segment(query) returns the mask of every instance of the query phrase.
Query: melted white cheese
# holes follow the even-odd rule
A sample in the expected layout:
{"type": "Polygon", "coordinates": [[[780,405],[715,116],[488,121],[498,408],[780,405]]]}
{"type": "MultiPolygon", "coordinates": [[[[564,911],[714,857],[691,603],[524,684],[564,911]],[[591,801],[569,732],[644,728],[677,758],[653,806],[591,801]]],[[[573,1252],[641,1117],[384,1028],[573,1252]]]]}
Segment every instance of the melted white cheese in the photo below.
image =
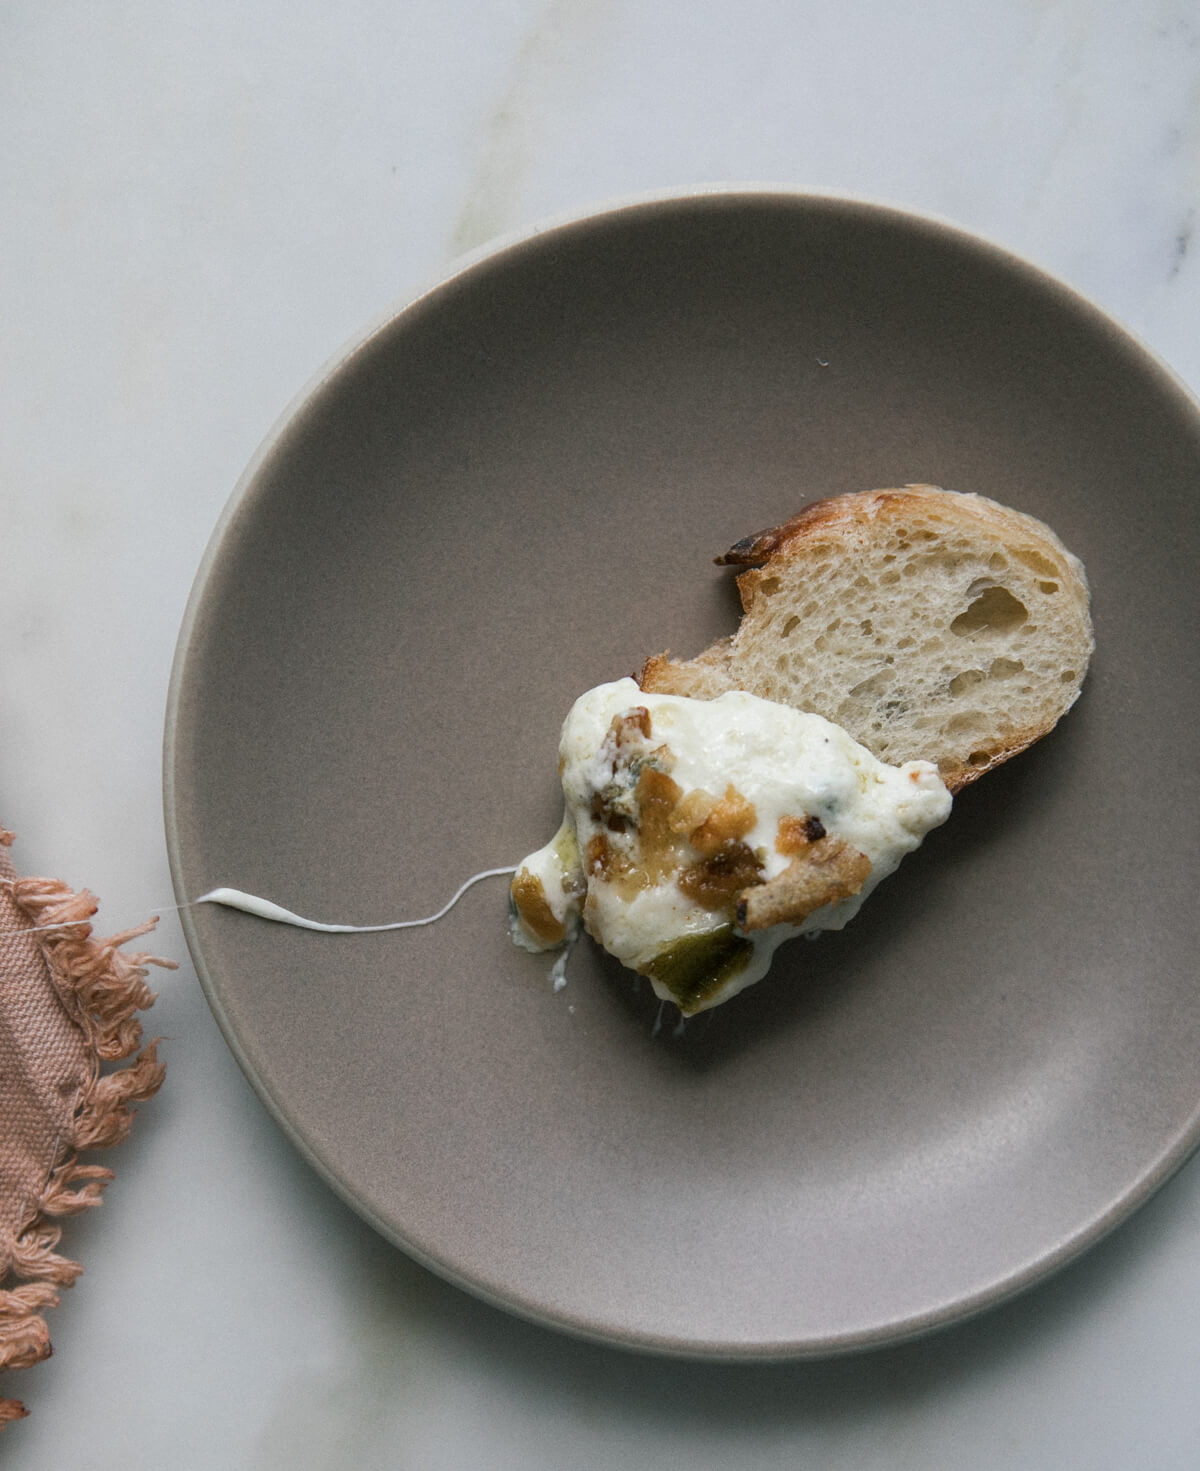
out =
{"type": "MultiPolygon", "coordinates": [[[[637,775],[644,764],[662,768],[686,794],[697,789],[719,800],[731,785],[754,809],[754,824],[740,839],[761,862],[760,881],[768,881],[788,868],[791,858],[776,849],[780,818],[812,819],[870,860],[870,872],[858,893],[812,911],[799,925],[785,924],[747,933],[739,968],[691,1010],[717,1004],[765,975],[777,945],[793,935],[843,927],[874,888],[950,811],[951,799],[933,764],[915,761],[896,768],[881,762],[840,728],[823,718],[737,691],[709,701],[643,692],[632,678],[589,690],[576,701],[563,726],[559,751],[565,815],[558,835],[517,869],[538,879],[552,913],[572,938],[583,913],[589,932],[622,963],[642,971],[682,938],[730,931],[730,912],[706,908],[683,893],[673,871],[634,894],[587,862],[588,844],[597,838],[636,861],[638,850],[637,775]],[[648,713],[650,734],[627,730],[622,747],[614,746],[613,722],[641,708],[648,713]]],[[[550,948],[531,934],[517,909],[512,926],[516,941],[530,949],[550,948]]],[[[677,999],[652,975],[654,991],[665,999],[677,999]]]]}
{"type": "Polygon", "coordinates": [[[221,887],[208,892],[189,902],[196,905],[213,904],[241,911],[258,918],[307,930],[330,934],[362,934],[429,926],[443,918],[474,885],[488,878],[516,873],[517,869],[507,866],[489,869],[473,875],[463,882],[448,901],[433,915],[415,919],[362,925],[316,921],[299,915],[265,898],[232,887],[221,887]]]}

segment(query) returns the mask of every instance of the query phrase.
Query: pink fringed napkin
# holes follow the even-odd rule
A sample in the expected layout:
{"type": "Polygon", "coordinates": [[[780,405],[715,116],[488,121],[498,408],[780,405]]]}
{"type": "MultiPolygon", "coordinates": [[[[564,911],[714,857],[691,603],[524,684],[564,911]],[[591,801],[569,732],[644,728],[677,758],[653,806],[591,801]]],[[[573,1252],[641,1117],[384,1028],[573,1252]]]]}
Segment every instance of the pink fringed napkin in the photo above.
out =
{"type": "MultiPolygon", "coordinates": [[[[83,1269],[55,1251],[62,1233],[57,1220],[99,1204],[111,1170],[79,1161],[79,1152],[116,1144],[128,1135],[136,1103],[153,1096],[165,1075],[153,1042],[139,1051],[143,1035],[138,1013],[155,999],[145,983],[146,964],[174,965],[145,954],[122,954],[120,946],[153,928],[155,921],[103,941],[91,938],[96,901],[85,891],[76,894],[60,881],[17,877],[8,852],[13,836],[0,827],[0,1370],[27,1367],[50,1355],[51,1345],[43,1312],[57,1303],[57,1289],[71,1285],[83,1269]],[[130,1058],[138,1054],[125,1068],[102,1073],[102,1065],[130,1058]]],[[[19,1401],[0,1395],[0,1426],[27,1413],[19,1401]]]]}

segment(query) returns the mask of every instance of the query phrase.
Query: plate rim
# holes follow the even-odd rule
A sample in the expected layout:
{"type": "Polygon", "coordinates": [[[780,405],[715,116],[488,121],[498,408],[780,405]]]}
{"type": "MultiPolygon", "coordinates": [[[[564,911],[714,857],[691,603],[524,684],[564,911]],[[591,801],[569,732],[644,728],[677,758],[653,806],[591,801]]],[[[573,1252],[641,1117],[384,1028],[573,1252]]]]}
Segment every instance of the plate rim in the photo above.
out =
{"type": "Polygon", "coordinates": [[[906,1343],[963,1322],[1022,1295],[1073,1262],[1139,1210],[1200,1147],[1200,1094],[1188,1127],[1180,1129],[1128,1191],[1047,1252],[975,1292],[877,1327],[783,1343],[704,1341],[606,1327],[509,1297],[425,1251],[372,1209],[340,1172],[308,1143],[267,1080],[253,1064],[225,1008],[201,946],[183,880],[184,859],[176,781],[182,712],[188,692],[188,665],[198,625],[227,542],[268,461],[305,408],[376,339],[406,315],[493,260],[549,235],[588,227],[621,215],[708,201],[847,207],[887,223],[933,231],[1030,277],[1058,293],[1137,350],[1181,396],[1200,425],[1200,398],[1166,359],[1110,311],[1086,293],[1018,251],[978,231],[927,211],[850,192],[810,189],[793,184],[715,182],[622,194],[578,209],[560,211],[505,232],[460,255],[379,312],[324,360],[279,411],[228,495],[197,565],[176,638],[167,690],[162,743],[162,802],[169,869],[187,949],[209,1008],[240,1070],[285,1137],[339,1198],[389,1242],[438,1277],[517,1318],[602,1346],[673,1359],[734,1363],[820,1360],[906,1343]]]}

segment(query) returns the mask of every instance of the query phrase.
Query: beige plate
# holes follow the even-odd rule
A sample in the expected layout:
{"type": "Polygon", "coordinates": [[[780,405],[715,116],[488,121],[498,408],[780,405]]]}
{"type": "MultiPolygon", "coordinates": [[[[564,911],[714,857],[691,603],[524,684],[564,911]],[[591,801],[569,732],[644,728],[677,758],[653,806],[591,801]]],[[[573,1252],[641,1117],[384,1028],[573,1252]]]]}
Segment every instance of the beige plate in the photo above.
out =
{"type": "Polygon", "coordinates": [[[531,1318],[610,1342],[702,1356],[811,1355],[894,1340],[959,1318],[1034,1282],[1129,1214],[1189,1154],[1200,1128],[1196,769],[1200,417],[1172,376],[1093,307],[1032,268],[951,228],[874,206],[781,192],[729,191],[631,204],[538,232],[481,257],[396,314],[337,360],[273,434],[235,494],[199,577],[182,634],[167,727],[167,828],[178,894],[234,884],[319,918],[363,923],[430,913],[472,871],[517,860],[555,828],[557,727],[574,696],[665,647],[690,655],[735,622],[731,582],[710,560],[739,537],[784,519],[817,495],[919,480],[979,492],[1045,518],[1088,564],[1099,648],[1082,700],[1050,739],[981,783],[844,933],[785,949],[767,981],[677,1035],[625,971],[582,944],[557,995],[545,962],[509,945],[504,879],[487,881],[436,928],[380,936],[323,938],[211,908],[185,913],[189,943],[216,1017],[261,1097],[314,1166],[386,1236],[455,1282],[531,1318]]]}

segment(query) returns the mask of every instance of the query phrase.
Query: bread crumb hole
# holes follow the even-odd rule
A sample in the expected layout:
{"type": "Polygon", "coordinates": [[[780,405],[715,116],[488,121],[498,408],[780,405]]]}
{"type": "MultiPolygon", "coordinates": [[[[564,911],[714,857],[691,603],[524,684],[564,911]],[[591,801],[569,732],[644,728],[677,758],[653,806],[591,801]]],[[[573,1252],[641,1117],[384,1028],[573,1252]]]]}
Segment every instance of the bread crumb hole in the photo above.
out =
{"type": "Polygon", "coordinates": [[[874,631],[873,624],[870,619],[864,619],[860,624],[860,631],[865,635],[871,635],[874,631]]]}
{"type": "Polygon", "coordinates": [[[1047,557],[1032,549],[1024,548],[1016,552],[1017,557],[1034,572],[1050,578],[1055,578],[1059,576],[1059,568],[1047,557]]]}
{"type": "Polygon", "coordinates": [[[957,697],[985,681],[986,676],[982,670],[976,669],[969,669],[959,673],[949,681],[949,692],[952,697],[957,697]]]}
{"type": "Polygon", "coordinates": [[[994,573],[998,573],[1007,568],[1008,564],[1007,558],[1001,553],[997,551],[992,554],[988,563],[989,570],[994,573]]]}
{"type": "Polygon", "coordinates": [[[900,580],[900,573],[893,568],[882,573],[880,577],[880,583],[887,585],[892,585],[896,583],[900,580]]]}
{"type": "Polygon", "coordinates": [[[759,591],[766,596],[772,595],[778,591],[781,585],[781,580],[777,577],[770,577],[762,580],[759,584],[759,591]]]}
{"type": "Polygon", "coordinates": [[[1071,669],[1063,670],[1060,676],[1060,681],[1065,684],[1073,683],[1077,676],[1075,671],[1071,669]]]}
{"type": "Polygon", "coordinates": [[[1024,667],[1023,661],[1000,657],[992,661],[988,671],[988,677],[995,679],[1004,679],[1023,671],[1024,667]]]}
{"type": "Polygon", "coordinates": [[[995,634],[1010,633],[1019,627],[1028,616],[1026,607],[1008,590],[999,586],[989,586],[979,593],[966,610],[953,620],[949,628],[955,635],[964,637],[982,633],[995,634]]]}
{"type": "Polygon", "coordinates": [[[915,639],[907,635],[897,640],[896,645],[897,649],[907,649],[915,646],[915,639]]]}
{"type": "Polygon", "coordinates": [[[974,767],[979,768],[986,767],[990,762],[990,757],[988,752],[982,750],[978,750],[970,753],[967,759],[969,764],[974,767]]]}
{"type": "Polygon", "coordinates": [[[782,632],[782,637],[788,637],[799,624],[801,620],[798,615],[793,615],[788,618],[783,627],[782,632]]]}
{"type": "Polygon", "coordinates": [[[1056,582],[1047,580],[1043,580],[1038,583],[1039,588],[1043,593],[1052,594],[1058,591],[1060,585],[1056,582]]]}

